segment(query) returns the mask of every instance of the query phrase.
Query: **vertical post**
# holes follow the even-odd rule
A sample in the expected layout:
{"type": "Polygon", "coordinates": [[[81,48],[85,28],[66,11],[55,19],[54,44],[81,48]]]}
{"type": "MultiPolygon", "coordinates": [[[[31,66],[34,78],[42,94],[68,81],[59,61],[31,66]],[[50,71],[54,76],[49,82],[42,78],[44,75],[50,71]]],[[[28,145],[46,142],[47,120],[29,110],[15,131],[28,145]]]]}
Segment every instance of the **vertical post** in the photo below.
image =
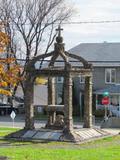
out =
{"type": "Polygon", "coordinates": [[[97,105],[99,105],[97,103],[98,99],[98,95],[96,93],[95,98],[96,101],[95,106],[96,104],[95,109],[97,109],[97,105]]]}
{"type": "Polygon", "coordinates": [[[120,110],[120,94],[119,96],[119,112],[120,110]]]}
{"type": "Polygon", "coordinates": [[[25,84],[25,89],[24,98],[25,116],[25,129],[30,129],[30,130],[34,129],[34,108],[33,104],[34,90],[34,82],[33,77],[32,79],[29,75],[26,79],[25,84]]]}
{"type": "Polygon", "coordinates": [[[107,119],[107,111],[108,105],[104,105],[105,111],[105,113],[104,118],[106,122],[107,119]]]}
{"type": "Polygon", "coordinates": [[[12,126],[14,129],[14,119],[12,119],[12,126]]]}
{"type": "Polygon", "coordinates": [[[85,86],[84,101],[84,127],[87,128],[91,128],[92,126],[92,76],[90,77],[86,77],[85,80],[85,86]]]}
{"type": "Polygon", "coordinates": [[[67,132],[71,132],[73,129],[73,125],[72,110],[73,110],[72,107],[72,78],[70,74],[71,73],[67,73],[64,78],[64,101],[65,115],[65,128],[66,126],[65,131],[67,132]]]}
{"type": "Polygon", "coordinates": [[[80,120],[82,120],[82,115],[83,117],[82,112],[82,95],[81,91],[79,95],[79,99],[80,111],[80,120]]]}
{"type": "MultiPolygon", "coordinates": [[[[48,80],[48,105],[52,105],[53,104],[54,106],[55,102],[55,78],[53,77],[49,77],[48,80]]],[[[48,114],[48,121],[46,126],[50,126],[50,125],[54,124],[56,116],[56,112],[52,111],[49,111],[48,114]]]]}

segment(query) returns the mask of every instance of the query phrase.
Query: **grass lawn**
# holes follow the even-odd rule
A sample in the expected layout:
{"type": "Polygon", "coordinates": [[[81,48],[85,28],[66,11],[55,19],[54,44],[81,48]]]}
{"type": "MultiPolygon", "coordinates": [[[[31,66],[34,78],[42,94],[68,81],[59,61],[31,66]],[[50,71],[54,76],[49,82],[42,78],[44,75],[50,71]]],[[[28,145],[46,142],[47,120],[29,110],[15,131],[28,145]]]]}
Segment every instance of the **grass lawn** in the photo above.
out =
{"type": "Polygon", "coordinates": [[[3,136],[4,136],[11,133],[16,131],[20,129],[16,128],[12,128],[6,127],[0,127],[0,137],[3,136]]]}
{"type": "MultiPolygon", "coordinates": [[[[55,142],[45,142],[41,141],[41,143],[29,142],[21,142],[9,141],[5,141],[1,140],[0,143],[0,156],[7,156],[12,160],[120,160],[120,136],[116,136],[114,137],[108,138],[104,138],[104,139],[91,142],[83,144],[78,145],[69,143],[55,142]]],[[[7,132],[11,132],[15,130],[16,129],[4,128],[0,128],[0,133],[4,130],[4,135],[9,133],[7,132]],[[6,133],[5,132],[6,131],[7,131],[6,133]]]]}

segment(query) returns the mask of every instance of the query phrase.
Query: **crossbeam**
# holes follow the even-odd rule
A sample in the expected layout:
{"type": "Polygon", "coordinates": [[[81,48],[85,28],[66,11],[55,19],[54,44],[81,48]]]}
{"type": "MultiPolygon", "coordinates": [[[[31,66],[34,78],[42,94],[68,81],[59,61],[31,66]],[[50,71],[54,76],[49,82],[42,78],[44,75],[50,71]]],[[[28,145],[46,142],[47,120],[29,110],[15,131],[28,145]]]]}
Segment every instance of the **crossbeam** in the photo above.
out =
{"type": "Polygon", "coordinates": [[[64,69],[57,69],[59,68],[55,69],[56,68],[52,69],[43,69],[39,70],[39,69],[34,70],[30,70],[32,71],[30,72],[32,76],[36,77],[37,76],[43,76],[47,77],[51,76],[54,77],[61,76],[65,76],[67,72],[68,74],[68,72],[73,76],[71,77],[76,77],[80,75],[85,76],[91,76],[92,74],[91,69],[72,69],[68,71],[64,69]]]}

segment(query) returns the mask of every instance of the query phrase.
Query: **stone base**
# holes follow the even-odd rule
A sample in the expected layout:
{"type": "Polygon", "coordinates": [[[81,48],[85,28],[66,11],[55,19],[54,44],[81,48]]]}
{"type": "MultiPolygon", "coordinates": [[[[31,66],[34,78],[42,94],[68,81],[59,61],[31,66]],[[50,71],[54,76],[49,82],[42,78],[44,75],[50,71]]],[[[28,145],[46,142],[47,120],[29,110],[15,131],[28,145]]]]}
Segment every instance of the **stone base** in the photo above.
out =
{"type": "Polygon", "coordinates": [[[48,129],[32,130],[28,130],[23,132],[23,131],[18,134],[18,132],[17,132],[13,134],[10,134],[12,135],[8,137],[11,138],[17,138],[21,140],[42,140],[57,141],[76,142],[82,142],[98,138],[106,136],[107,136],[111,135],[109,133],[104,131],[105,130],[97,129],[91,129],[83,128],[81,129],[74,129],[74,131],[68,133],[68,132],[66,133],[62,131],[64,130],[54,130],[48,129]]]}
{"type": "Polygon", "coordinates": [[[109,117],[108,119],[103,121],[101,125],[101,128],[120,128],[120,117],[109,117]]]}
{"type": "Polygon", "coordinates": [[[55,122],[52,124],[47,123],[45,127],[47,129],[59,130],[63,130],[64,126],[65,126],[64,121],[64,116],[62,115],[57,115],[56,118],[55,122]]]}

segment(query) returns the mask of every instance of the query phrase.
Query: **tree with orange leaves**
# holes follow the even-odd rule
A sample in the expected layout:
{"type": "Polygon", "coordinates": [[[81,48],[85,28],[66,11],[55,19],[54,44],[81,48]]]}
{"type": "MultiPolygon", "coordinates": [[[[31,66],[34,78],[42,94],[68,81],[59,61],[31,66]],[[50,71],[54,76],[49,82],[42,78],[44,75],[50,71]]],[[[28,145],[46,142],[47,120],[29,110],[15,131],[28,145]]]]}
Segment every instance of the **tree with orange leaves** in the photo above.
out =
{"type": "Polygon", "coordinates": [[[15,64],[15,60],[16,60],[12,55],[12,53],[8,53],[7,51],[7,47],[8,47],[10,43],[10,39],[8,35],[4,32],[4,28],[2,23],[0,23],[0,94],[6,95],[8,96],[12,96],[12,91],[17,83],[19,82],[21,78],[19,77],[20,67],[20,66],[15,64]],[[6,51],[8,55],[9,54],[10,55],[6,57],[6,51]]]}

